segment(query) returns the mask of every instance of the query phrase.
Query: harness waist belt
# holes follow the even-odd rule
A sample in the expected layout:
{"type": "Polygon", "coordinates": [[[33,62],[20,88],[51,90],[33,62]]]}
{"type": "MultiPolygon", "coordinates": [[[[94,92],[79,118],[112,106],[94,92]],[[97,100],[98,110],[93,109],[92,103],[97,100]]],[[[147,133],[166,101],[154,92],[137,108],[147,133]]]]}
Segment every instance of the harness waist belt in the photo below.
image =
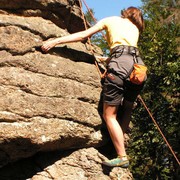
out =
{"type": "Polygon", "coordinates": [[[123,54],[129,54],[137,56],[141,55],[139,53],[139,52],[138,48],[134,47],[135,46],[120,45],[118,46],[116,46],[116,47],[112,49],[111,54],[111,58],[113,56],[118,57],[123,54]]]}

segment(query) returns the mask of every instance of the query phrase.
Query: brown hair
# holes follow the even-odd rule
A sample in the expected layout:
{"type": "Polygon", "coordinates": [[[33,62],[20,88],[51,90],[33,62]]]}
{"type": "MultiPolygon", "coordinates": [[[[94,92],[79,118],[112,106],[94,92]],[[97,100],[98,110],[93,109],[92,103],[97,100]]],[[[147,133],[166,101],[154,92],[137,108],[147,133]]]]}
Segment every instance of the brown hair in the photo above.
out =
{"type": "Polygon", "coordinates": [[[132,23],[136,25],[140,32],[142,32],[144,29],[144,22],[143,18],[142,13],[138,8],[132,7],[130,7],[125,10],[121,12],[122,16],[122,18],[128,18],[132,23]]]}

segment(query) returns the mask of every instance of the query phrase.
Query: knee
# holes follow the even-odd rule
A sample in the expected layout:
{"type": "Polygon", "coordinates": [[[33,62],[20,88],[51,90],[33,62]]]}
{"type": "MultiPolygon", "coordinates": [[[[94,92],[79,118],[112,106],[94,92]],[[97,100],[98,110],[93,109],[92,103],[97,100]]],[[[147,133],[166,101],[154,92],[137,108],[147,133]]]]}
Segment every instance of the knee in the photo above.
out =
{"type": "Polygon", "coordinates": [[[103,114],[103,118],[106,123],[109,123],[115,120],[116,120],[116,116],[115,115],[107,114],[106,112],[104,113],[103,114]]]}
{"type": "Polygon", "coordinates": [[[103,118],[106,123],[108,118],[108,117],[106,113],[104,111],[103,114],[103,118]]]}
{"type": "Polygon", "coordinates": [[[103,114],[103,118],[106,123],[108,123],[113,117],[105,112],[103,114]]]}

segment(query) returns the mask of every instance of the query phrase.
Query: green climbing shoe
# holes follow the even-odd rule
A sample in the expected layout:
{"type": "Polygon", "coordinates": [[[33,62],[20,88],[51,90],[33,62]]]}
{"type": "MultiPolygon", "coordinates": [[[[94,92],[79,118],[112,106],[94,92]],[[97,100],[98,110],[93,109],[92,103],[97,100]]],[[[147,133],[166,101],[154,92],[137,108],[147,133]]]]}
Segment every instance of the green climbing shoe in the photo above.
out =
{"type": "Polygon", "coordinates": [[[110,160],[109,160],[102,162],[102,164],[110,167],[118,167],[127,168],[129,165],[129,160],[128,159],[124,160],[120,157],[117,157],[117,158],[110,160]]]}

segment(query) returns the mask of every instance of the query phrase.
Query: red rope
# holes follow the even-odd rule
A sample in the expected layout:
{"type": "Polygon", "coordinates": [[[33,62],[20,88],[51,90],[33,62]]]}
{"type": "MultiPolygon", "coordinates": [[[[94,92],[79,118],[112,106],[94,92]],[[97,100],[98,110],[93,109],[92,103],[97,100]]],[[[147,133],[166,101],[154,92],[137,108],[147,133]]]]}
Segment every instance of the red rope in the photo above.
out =
{"type": "MultiPolygon", "coordinates": [[[[93,14],[91,10],[88,6],[85,0],[82,0],[85,5],[87,9],[94,21],[95,22],[97,23],[97,21],[93,14]]],[[[103,32],[101,32],[104,38],[105,39],[106,39],[105,34],[104,36],[103,32]]]]}
{"type": "MultiPolygon", "coordinates": [[[[82,8],[82,4],[80,0],[79,1],[80,6],[82,17],[83,17],[83,21],[85,26],[85,29],[87,29],[87,24],[86,23],[84,14],[82,8]]],[[[101,79],[103,76],[103,75],[100,70],[98,66],[98,64],[95,60],[95,65],[101,79]]],[[[93,52],[92,48],[92,44],[90,38],[88,38],[88,41],[90,45],[91,50],[90,48],[90,50],[93,55],[94,55],[93,52]]],[[[83,1],[86,6],[87,7],[89,11],[91,16],[93,16],[94,21],[96,21],[96,20],[90,10],[85,2],[86,1],[83,1]]]]}
{"type": "Polygon", "coordinates": [[[94,16],[90,9],[85,1],[86,0],[82,0],[90,14],[94,21],[94,22],[98,22],[97,21],[94,16]]]}
{"type": "Polygon", "coordinates": [[[161,135],[169,148],[174,157],[179,165],[180,165],[180,162],[177,157],[169,143],[161,130],[159,126],[152,115],[152,114],[146,105],[141,96],[138,96],[138,97],[144,106],[150,116],[152,120],[156,126],[161,135]]]}

